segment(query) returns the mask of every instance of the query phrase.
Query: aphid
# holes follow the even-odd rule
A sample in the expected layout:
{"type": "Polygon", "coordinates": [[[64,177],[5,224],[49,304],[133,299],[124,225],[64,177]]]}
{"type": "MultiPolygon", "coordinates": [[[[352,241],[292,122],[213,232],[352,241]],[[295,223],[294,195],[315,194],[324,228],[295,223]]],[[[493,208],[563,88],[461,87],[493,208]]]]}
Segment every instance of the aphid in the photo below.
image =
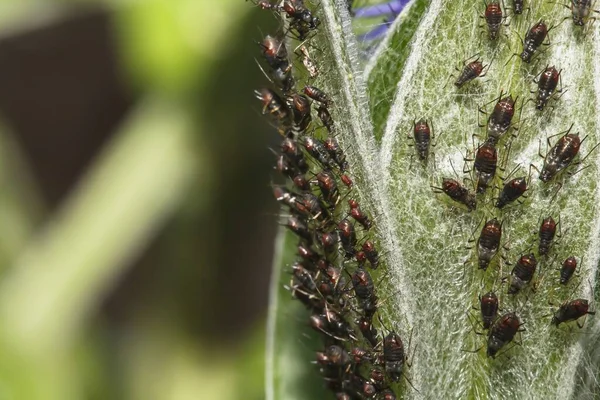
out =
{"type": "Polygon", "coordinates": [[[288,138],[284,138],[280,146],[282,152],[288,159],[292,165],[296,168],[303,174],[308,172],[309,168],[308,164],[307,164],[303,153],[295,140],[288,138]]]}
{"type": "Polygon", "coordinates": [[[361,309],[363,310],[367,318],[371,318],[377,310],[377,297],[375,293],[373,281],[368,271],[362,268],[358,268],[352,275],[353,287],[361,309]]]}
{"type": "MultiPolygon", "coordinates": [[[[487,140],[491,145],[496,145],[504,133],[506,133],[511,124],[512,119],[514,115],[516,99],[514,101],[510,94],[504,98],[501,93],[492,113],[489,118],[487,124],[487,140]]],[[[486,113],[480,107],[479,112],[486,113]]]]}
{"type": "Polygon", "coordinates": [[[476,189],[477,193],[484,193],[487,188],[492,181],[495,175],[498,162],[498,157],[496,148],[492,141],[488,140],[480,146],[478,148],[475,156],[474,167],[477,172],[477,187],[476,189]]]}
{"type": "Polygon", "coordinates": [[[437,193],[443,192],[453,200],[460,203],[464,205],[471,211],[476,209],[476,200],[475,195],[469,192],[467,188],[454,179],[448,178],[443,178],[442,187],[438,187],[432,186],[432,189],[437,193]]]}
{"type": "Polygon", "coordinates": [[[304,146],[308,153],[314,158],[326,169],[330,170],[335,168],[335,164],[328,152],[324,144],[319,140],[309,136],[304,137],[304,146]]]}
{"type": "Polygon", "coordinates": [[[598,10],[592,10],[592,0],[570,0],[570,7],[574,24],[578,26],[584,26],[587,20],[590,19],[590,11],[598,12],[598,10]]]}
{"type": "Polygon", "coordinates": [[[294,208],[296,200],[295,195],[284,187],[283,186],[273,185],[273,194],[276,200],[281,203],[291,208],[294,208]]]}
{"type": "Polygon", "coordinates": [[[491,0],[486,6],[484,17],[488,27],[489,37],[492,40],[496,40],[502,23],[503,17],[502,10],[500,4],[497,0],[491,0]]]}
{"type": "Polygon", "coordinates": [[[334,132],[334,121],[326,106],[325,106],[321,104],[317,109],[317,114],[319,118],[323,124],[330,133],[334,132]]]}
{"type": "Polygon", "coordinates": [[[262,53],[265,59],[271,68],[276,69],[284,69],[282,70],[290,69],[290,65],[288,59],[288,55],[286,47],[284,42],[272,36],[267,35],[260,44],[262,48],[262,53]]]}
{"type": "Polygon", "coordinates": [[[367,261],[367,259],[366,255],[364,251],[361,250],[356,252],[355,257],[359,268],[364,268],[365,265],[367,261]]]}
{"type": "Polygon", "coordinates": [[[303,259],[314,263],[318,261],[320,257],[320,255],[318,254],[308,246],[302,243],[300,243],[297,248],[297,254],[303,259]]]}
{"type": "Polygon", "coordinates": [[[288,106],[292,111],[293,116],[294,128],[298,133],[305,132],[307,128],[311,121],[311,106],[310,102],[306,96],[298,94],[293,94],[288,97],[288,106]]]}
{"type": "Polygon", "coordinates": [[[432,133],[430,127],[425,119],[421,119],[414,122],[413,133],[413,137],[418,157],[422,161],[427,161],[429,153],[430,148],[432,144],[432,133]]]}
{"type": "Polygon", "coordinates": [[[287,14],[288,18],[293,19],[290,23],[290,28],[296,30],[298,39],[302,41],[306,39],[309,33],[320,25],[320,20],[315,16],[313,16],[312,12],[304,6],[303,2],[298,0],[284,0],[281,9],[287,14]]]}
{"type": "Polygon", "coordinates": [[[383,343],[383,355],[385,366],[385,370],[390,378],[394,382],[398,382],[401,376],[403,367],[406,360],[403,344],[400,337],[395,332],[391,332],[385,336],[383,343]]]}
{"type": "MultiPolygon", "coordinates": [[[[544,164],[539,179],[545,182],[549,181],[561,171],[571,164],[578,153],[582,142],[577,133],[573,134],[570,133],[573,124],[569,129],[554,136],[564,133],[564,135],[558,140],[545,157],[544,164]]],[[[548,139],[548,145],[550,145],[550,136],[548,139]]]]}
{"type": "MultiPolygon", "coordinates": [[[[552,324],[558,327],[561,323],[565,323],[577,320],[587,314],[595,315],[595,311],[589,311],[589,305],[588,300],[584,299],[575,299],[575,300],[564,302],[559,308],[553,315],[552,324]]],[[[578,328],[582,328],[584,324],[580,324],[577,321],[578,328]]]]}
{"type": "Polygon", "coordinates": [[[332,296],[338,299],[343,303],[344,301],[341,297],[342,293],[339,289],[344,287],[346,283],[341,273],[341,269],[337,268],[332,265],[328,265],[326,268],[320,267],[318,268],[324,273],[320,276],[323,278],[319,281],[319,291],[322,295],[326,296],[332,296]]]}
{"type": "Polygon", "coordinates": [[[350,364],[351,359],[347,352],[341,347],[337,345],[331,345],[326,348],[325,355],[331,364],[338,366],[344,366],[350,364]]]}
{"type": "Polygon", "coordinates": [[[292,179],[300,173],[290,162],[288,158],[284,154],[280,154],[277,158],[275,168],[279,173],[292,179]]]}
{"type": "Polygon", "coordinates": [[[338,237],[336,233],[334,232],[324,232],[319,235],[319,237],[321,245],[325,251],[329,253],[336,249],[335,248],[335,247],[338,241],[338,237]]]}
{"type": "Polygon", "coordinates": [[[292,178],[293,185],[302,192],[307,192],[311,191],[311,187],[309,182],[304,175],[300,174],[297,175],[292,178]]]}
{"type": "Polygon", "coordinates": [[[524,5],[524,0],[513,0],[512,2],[513,6],[513,10],[515,14],[519,15],[523,13],[524,5]]]}
{"type": "Polygon", "coordinates": [[[552,242],[555,236],[556,232],[557,224],[550,215],[542,221],[539,231],[539,240],[538,253],[541,255],[547,255],[549,251],[552,242]]]}
{"type": "Polygon", "coordinates": [[[307,225],[295,216],[290,216],[287,221],[285,226],[302,239],[304,239],[308,244],[312,243],[313,237],[312,239],[312,234],[307,225]]]}
{"type": "Polygon", "coordinates": [[[520,198],[524,194],[527,189],[527,181],[525,177],[519,177],[511,180],[505,184],[500,194],[495,206],[500,209],[509,204],[520,198]]]}
{"type": "Polygon", "coordinates": [[[331,310],[327,309],[321,314],[313,314],[309,319],[310,326],[314,329],[327,335],[340,340],[356,339],[351,326],[337,313],[331,310]]]}
{"type": "Polygon", "coordinates": [[[362,248],[366,256],[366,257],[370,263],[372,268],[376,270],[379,265],[379,254],[373,242],[369,240],[368,240],[363,243],[362,248]]]}
{"type": "Polygon", "coordinates": [[[358,321],[357,325],[363,336],[371,345],[372,347],[376,347],[378,345],[379,341],[377,337],[378,333],[375,327],[373,326],[371,318],[361,317],[358,321]]]}
{"type": "Polygon", "coordinates": [[[370,376],[370,380],[379,392],[380,391],[386,386],[385,383],[385,375],[384,371],[380,368],[371,368],[369,376],[370,376]]]}
{"type": "Polygon", "coordinates": [[[525,62],[529,63],[532,57],[541,44],[542,45],[547,36],[549,30],[543,20],[541,20],[531,27],[527,34],[523,43],[523,50],[519,57],[525,62]]]}
{"type": "Polygon", "coordinates": [[[519,318],[515,313],[511,312],[502,316],[495,321],[492,326],[488,337],[487,352],[487,356],[494,358],[500,349],[513,340],[517,332],[523,331],[519,329],[521,325],[519,318]]]}
{"type": "Polygon", "coordinates": [[[296,262],[292,267],[293,276],[295,283],[294,287],[297,286],[302,287],[305,292],[312,293],[316,292],[316,285],[314,281],[313,276],[309,270],[305,268],[303,264],[296,262]]]}
{"type": "Polygon", "coordinates": [[[345,251],[345,257],[348,259],[354,256],[356,252],[355,248],[357,243],[357,239],[355,230],[353,224],[347,219],[343,219],[338,225],[338,231],[343,250],[345,251]]]}
{"type": "Polygon", "coordinates": [[[567,284],[575,272],[578,264],[576,257],[571,256],[564,260],[560,272],[560,284],[567,284]]]}
{"type": "MultiPolygon", "coordinates": [[[[542,111],[548,101],[554,94],[559,81],[561,72],[556,70],[554,66],[551,66],[542,71],[537,82],[538,84],[538,89],[536,103],[536,109],[542,111]]],[[[557,91],[558,92],[562,92],[562,89],[557,91]]]]}
{"type": "Polygon", "coordinates": [[[531,281],[536,270],[537,265],[537,261],[533,253],[529,253],[520,257],[512,271],[511,274],[510,286],[508,290],[508,294],[515,294],[519,292],[525,285],[531,281]]]}
{"type": "Polygon", "coordinates": [[[357,201],[353,199],[349,199],[348,203],[351,209],[350,214],[358,223],[362,225],[365,230],[369,230],[372,226],[372,222],[368,216],[362,212],[359,205],[357,201]]]}
{"type": "Polygon", "coordinates": [[[485,223],[481,231],[481,233],[477,241],[477,248],[479,268],[485,271],[488,267],[492,259],[498,251],[502,235],[502,224],[495,217],[485,223]]]}
{"type": "Polygon", "coordinates": [[[331,173],[326,171],[321,171],[316,175],[318,185],[320,189],[324,199],[329,205],[334,206],[336,205],[339,199],[339,194],[337,184],[335,179],[331,173]]]}
{"type": "Polygon", "coordinates": [[[259,91],[255,91],[256,98],[262,101],[263,105],[262,114],[269,114],[273,115],[276,119],[285,124],[289,120],[290,114],[289,110],[284,102],[279,95],[272,90],[267,88],[264,88],[259,91]]]}
{"type": "Polygon", "coordinates": [[[497,318],[499,308],[497,295],[493,292],[489,292],[479,297],[481,316],[484,329],[489,329],[492,325],[493,321],[497,318]]]}
{"type": "Polygon", "coordinates": [[[304,216],[313,219],[318,219],[322,220],[330,216],[325,207],[323,207],[318,197],[311,193],[304,193],[297,196],[295,203],[295,210],[304,216]]]}
{"type": "Polygon", "coordinates": [[[457,88],[461,88],[465,84],[479,77],[485,76],[486,72],[483,72],[488,65],[484,65],[478,58],[473,61],[466,63],[466,59],[463,63],[463,68],[459,75],[454,84],[457,88]]]}
{"type": "Polygon", "coordinates": [[[383,389],[385,390],[381,391],[379,396],[378,399],[383,400],[396,400],[397,398],[394,392],[390,389],[383,389]]]}
{"type": "Polygon", "coordinates": [[[345,155],[336,139],[333,137],[328,137],[324,142],[324,146],[329,153],[331,157],[339,167],[342,172],[346,171],[349,167],[348,163],[346,160],[345,155]]]}
{"type": "Polygon", "coordinates": [[[315,78],[319,75],[319,71],[316,65],[312,59],[310,57],[307,47],[303,45],[299,49],[302,55],[301,58],[302,63],[308,72],[310,77],[311,78],[315,78]]]}
{"type": "Polygon", "coordinates": [[[306,86],[303,91],[307,96],[316,101],[322,104],[323,106],[328,107],[332,102],[328,95],[320,89],[313,86],[306,86]]]}
{"type": "Polygon", "coordinates": [[[352,180],[348,175],[344,174],[342,175],[341,175],[340,179],[345,186],[349,188],[347,189],[352,189],[353,185],[353,181],[352,180]]]}

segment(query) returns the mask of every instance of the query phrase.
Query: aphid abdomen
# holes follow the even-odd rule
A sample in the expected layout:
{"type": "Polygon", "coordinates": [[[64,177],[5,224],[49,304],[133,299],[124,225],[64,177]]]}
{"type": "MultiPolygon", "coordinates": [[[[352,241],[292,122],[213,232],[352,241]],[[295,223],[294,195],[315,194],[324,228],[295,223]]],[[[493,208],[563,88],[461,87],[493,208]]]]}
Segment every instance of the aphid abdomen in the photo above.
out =
{"type": "Polygon", "coordinates": [[[384,338],[384,343],[383,347],[384,351],[384,355],[385,369],[393,382],[399,381],[402,371],[405,358],[404,350],[402,342],[399,336],[396,333],[392,332],[384,338]]]}
{"type": "Polygon", "coordinates": [[[478,77],[482,73],[483,69],[483,64],[479,61],[476,60],[464,66],[463,70],[455,82],[455,86],[460,88],[466,83],[478,77]]]}
{"type": "Polygon", "coordinates": [[[424,162],[428,157],[429,150],[431,143],[431,132],[429,126],[425,120],[420,120],[415,123],[414,130],[414,138],[415,144],[419,158],[424,162]]]}
{"type": "Polygon", "coordinates": [[[501,8],[499,2],[492,2],[487,5],[485,12],[485,19],[488,27],[489,35],[490,39],[495,40],[497,37],[499,32],[503,17],[501,8]]]}
{"type": "Polygon", "coordinates": [[[575,272],[578,263],[576,257],[570,256],[563,262],[560,273],[560,284],[567,284],[575,272]]]}

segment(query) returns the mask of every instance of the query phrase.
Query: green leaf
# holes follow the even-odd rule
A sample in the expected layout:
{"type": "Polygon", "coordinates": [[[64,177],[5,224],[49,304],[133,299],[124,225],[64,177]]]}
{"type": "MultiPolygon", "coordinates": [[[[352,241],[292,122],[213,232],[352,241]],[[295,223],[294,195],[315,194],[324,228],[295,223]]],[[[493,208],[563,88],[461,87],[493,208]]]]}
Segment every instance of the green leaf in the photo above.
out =
{"type": "Polygon", "coordinates": [[[546,138],[573,127],[584,139],[579,158],[585,157],[600,140],[600,89],[599,76],[600,41],[592,28],[586,27],[586,35],[570,21],[559,22],[570,14],[562,4],[547,2],[531,5],[531,15],[509,16],[510,26],[502,26],[499,39],[491,43],[481,19],[485,5],[462,0],[431,0],[408,46],[400,30],[407,25],[397,23],[380,54],[363,75],[357,43],[352,34],[345,1],[322,0],[321,7],[322,26],[315,40],[325,51],[317,59],[318,64],[331,66],[326,76],[315,84],[334,95],[333,115],[356,181],[356,194],[376,220],[377,241],[385,255],[386,279],[379,289],[387,300],[380,308],[385,321],[407,341],[410,335],[414,340],[407,353],[415,359],[405,375],[419,392],[404,385],[407,398],[467,398],[490,399],[537,398],[592,398],[600,393],[594,377],[598,361],[594,350],[600,326],[590,314],[582,334],[571,323],[557,329],[549,323],[558,305],[568,299],[593,297],[600,251],[600,194],[597,182],[600,151],[593,152],[585,161],[586,168],[573,176],[563,173],[546,185],[532,168],[527,200],[498,211],[493,205],[504,182],[499,175],[528,176],[530,163],[541,169],[544,160],[537,155],[540,142],[543,155],[548,149],[546,138]],[[490,112],[502,90],[520,99],[514,120],[516,138],[502,138],[499,147],[500,158],[509,160],[493,181],[496,187],[478,198],[478,209],[472,213],[430,190],[431,183],[439,186],[443,176],[462,180],[470,176],[461,172],[465,157],[472,157],[478,142],[485,138],[485,129],[478,127],[478,108],[482,106],[490,112]],[[502,312],[515,311],[527,329],[514,340],[520,345],[506,345],[506,354],[493,359],[485,356],[486,336],[474,333],[478,295],[493,289],[500,294],[502,312]],[[537,249],[537,232],[541,216],[561,217],[563,235],[548,257],[540,257],[535,281],[516,296],[508,295],[506,279],[519,255],[537,249]],[[505,247],[486,272],[477,269],[475,248],[467,248],[470,239],[478,235],[483,221],[494,216],[503,221],[505,247]],[[562,82],[567,91],[540,113],[528,99],[536,86],[532,79],[548,64],[562,70],[562,82]],[[414,159],[414,147],[408,146],[414,118],[431,119],[439,140],[427,166],[414,159]],[[532,24],[541,19],[549,20],[551,47],[542,46],[530,65],[512,55],[522,49],[521,39],[532,24]],[[451,77],[464,59],[476,54],[490,67],[486,77],[457,90],[451,77]],[[583,259],[580,277],[566,286],[559,285],[557,267],[570,254],[583,259]]]}

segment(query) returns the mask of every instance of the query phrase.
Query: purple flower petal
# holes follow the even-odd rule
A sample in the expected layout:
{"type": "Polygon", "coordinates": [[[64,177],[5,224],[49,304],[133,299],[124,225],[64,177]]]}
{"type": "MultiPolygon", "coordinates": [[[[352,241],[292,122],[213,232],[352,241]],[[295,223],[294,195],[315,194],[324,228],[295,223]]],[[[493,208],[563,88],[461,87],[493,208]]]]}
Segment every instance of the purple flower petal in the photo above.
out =
{"type": "Polygon", "coordinates": [[[354,14],[355,18],[363,18],[376,17],[390,15],[398,15],[403,9],[411,0],[393,0],[386,3],[354,9],[354,14]]]}

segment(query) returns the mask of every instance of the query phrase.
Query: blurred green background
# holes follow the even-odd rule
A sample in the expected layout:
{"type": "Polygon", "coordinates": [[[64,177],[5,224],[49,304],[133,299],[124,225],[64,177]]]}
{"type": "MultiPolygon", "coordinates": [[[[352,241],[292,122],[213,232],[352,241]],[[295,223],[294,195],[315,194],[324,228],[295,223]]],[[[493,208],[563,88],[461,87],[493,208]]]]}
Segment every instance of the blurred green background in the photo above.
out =
{"type": "Polygon", "coordinates": [[[268,147],[275,147],[279,137],[261,116],[252,91],[266,83],[255,63],[261,33],[276,30],[276,19],[241,0],[45,1],[5,0],[0,3],[0,377],[0,399],[264,399],[264,333],[270,268],[277,210],[269,189],[273,159],[268,147]]]}

